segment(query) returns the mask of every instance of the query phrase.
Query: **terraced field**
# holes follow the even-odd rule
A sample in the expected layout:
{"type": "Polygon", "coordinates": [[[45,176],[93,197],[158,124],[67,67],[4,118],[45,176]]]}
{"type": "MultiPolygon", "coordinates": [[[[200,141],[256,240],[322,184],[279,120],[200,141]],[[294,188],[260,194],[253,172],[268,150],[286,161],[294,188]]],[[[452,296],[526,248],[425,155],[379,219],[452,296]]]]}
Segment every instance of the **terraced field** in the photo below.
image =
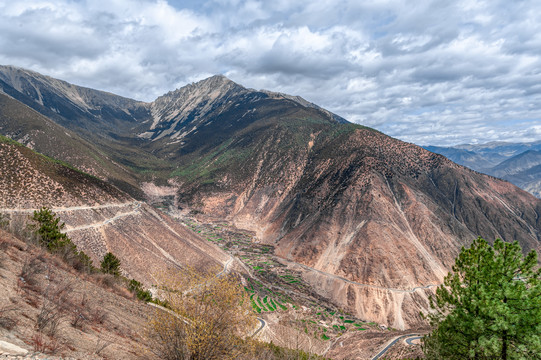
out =
{"type": "Polygon", "coordinates": [[[224,222],[216,223],[210,222],[206,223],[192,217],[184,217],[179,220],[203,238],[210,242],[215,243],[243,264],[245,289],[250,295],[250,300],[254,311],[262,316],[273,316],[279,318],[282,323],[287,322],[289,326],[293,326],[298,330],[317,339],[325,341],[335,341],[345,333],[379,329],[378,324],[365,322],[352,316],[316,293],[303,279],[299,271],[288,266],[279,258],[274,255],[274,248],[270,245],[258,243],[253,235],[245,231],[239,230],[224,222]]]}

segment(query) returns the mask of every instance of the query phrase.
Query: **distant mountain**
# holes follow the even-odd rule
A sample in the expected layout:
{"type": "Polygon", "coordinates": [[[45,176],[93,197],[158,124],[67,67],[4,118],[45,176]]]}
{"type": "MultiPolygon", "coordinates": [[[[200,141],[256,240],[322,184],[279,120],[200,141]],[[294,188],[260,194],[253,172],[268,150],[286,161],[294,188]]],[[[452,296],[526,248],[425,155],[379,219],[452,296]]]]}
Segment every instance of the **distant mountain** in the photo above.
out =
{"type": "MultiPolygon", "coordinates": [[[[419,310],[427,310],[430,287],[441,282],[461,248],[479,235],[489,239],[518,240],[524,249],[541,249],[541,201],[511,184],[460,166],[441,156],[385,135],[373,129],[345,122],[338,116],[296,97],[245,88],[222,76],[216,76],[170,92],[150,103],[140,103],[105,93],[71,87],[60,82],[23,71],[9,70],[11,77],[4,76],[5,88],[15,100],[35,103],[32,107],[58,124],[70,129],[131,173],[141,190],[159,197],[160,191],[183,210],[195,210],[207,217],[230,220],[238,227],[255,231],[260,241],[275,245],[275,252],[289,265],[302,267],[305,279],[322,295],[359,317],[405,329],[419,322],[419,310]],[[73,93],[82,94],[87,91],[95,100],[90,107],[73,100],[73,93]],[[24,80],[36,86],[31,88],[16,85],[24,80]],[[108,111],[95,113],[100,105],[108,111]]],[[[131,242],[141,243],[145,237],[163,231],[125,227],[108,235],[128,234],[131,242]]]]}
{"type": "Polygon", "coordinates": [[[523,143],[493,142],[482,144],[471,144],[457,145],[456,148],[468,150],[482,155],[495,161],[499,162],[528,150],[541,150],[541,141],[535,141],[537,142],[523,143]]]}
{"type": "Polygon", "coordinates": [[[498,177],[505,178],[506,176],[513,175],[526,171],[540,164],[541,164],[541,151],[531,150],[527,150],[504,161],[490,169],[491,174],[498,177]]]}
{"type": "Polygon", "coordinates": [[[483,169],[488,169],[499,163],[493,159],[494,158],[490,159],[480,154],[473,151],[460,148],[452,147],[424,146],[425,149],[432,152],[443,155],[448,158],[457,163],[470,168],[474,169],[478,171],[483,171],[483,169]]]}
{"type": "Polygon", "coordinates": [[[532,150],[528,150],[506,160],[489,170],[488,172],[493,175],[509,181],[530,192],[541,199],[541,151],[532,150]]]}
{"type": "Polygon", "coordinates": [[[538,197],[541,198],[541,171],[537,168],[541,161],[541,141],[529,143],[517,143],[495,142],[479,145],[459,145],[455,147],[447,147],[427,146],[423,147],[428,150],[445,156],[459,164],[469,167],[475,170],[507,180],[538,197]]]}

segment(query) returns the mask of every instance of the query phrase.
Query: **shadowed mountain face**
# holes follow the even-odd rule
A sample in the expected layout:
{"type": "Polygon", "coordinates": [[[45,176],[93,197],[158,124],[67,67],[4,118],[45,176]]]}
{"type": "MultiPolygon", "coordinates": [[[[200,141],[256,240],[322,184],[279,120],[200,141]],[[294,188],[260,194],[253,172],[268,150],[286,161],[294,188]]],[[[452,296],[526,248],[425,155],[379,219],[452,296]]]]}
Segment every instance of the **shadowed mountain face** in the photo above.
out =
{"type": "Polygon", "coordinates": [[[404,329],[419,321],[418,312],[428,306],[427,295],[450,269],[461,246],[469,244],[475,237],[482,236],[492,241],[497,237],[519,241],[525,250],[540,249],[541,201],[508,183],[470,170],[417,146],[391,138],[372,129],[344,122],[336,115],[298,98],[269,92],[246,89],[221,76],[216,76],[166,94],[152,103],[141,105],[147,116],[133,117],[119,120],[131,125],[119,126],[114,135],[107,134],[98,141],[83,131],[73,130],[128,169],[145,189],[167,185],[167,194],[174,193],[179,206],[201,211],[209,216],[230,219],[239,227],[256,231],[262,241],[276,245],[276,253],[292,266],[300,266],[305,272],[305,277],[319,292],[360,317],[404,329]]]}
{"type": "Polygon", "coordinates": [[[5,94],[0,93],[0,133],[27,146],[55,159],[61,159],[85,172],[110,182],[122,189],[130,192],[137,197],[143,197],[142,193],[138,188],[136,178],[130,170],[114,161],[101,150],[89,141],[85,140],[74,132],[59,125],[52,120],[29,107],[5,94]]]}
{"type": "Polygon", "coordinates": [[[126,133],[129,128],[148,117],[148,104],[108,93],[78,86],[24,69],[3,65],[0,69],[0,87],[7,94],[52,118],[59,123],[69,129],[78,129],[89,134],[95,131],[102,132],[101,136],[116,136],[120,133],[126,133]]]}

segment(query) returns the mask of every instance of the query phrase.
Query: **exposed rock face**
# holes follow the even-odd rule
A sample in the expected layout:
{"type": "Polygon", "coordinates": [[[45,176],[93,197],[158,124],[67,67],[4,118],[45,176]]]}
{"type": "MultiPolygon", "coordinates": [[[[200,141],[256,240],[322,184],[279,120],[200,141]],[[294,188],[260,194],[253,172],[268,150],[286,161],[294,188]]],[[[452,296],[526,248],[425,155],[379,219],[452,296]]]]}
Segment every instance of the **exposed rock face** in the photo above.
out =
{"type": "Polygon", "coordinates": [[[229,101],[232,96],[237,96],[247,93],[247,90],[222,76],[214,76],[198,83],[186,86],[164,95],[155,100],[151,105],[152,123],[147,131],[139,135],[140,137],[158,140],[166,136],[177,143],[181,142],[189,134],[197,131],[198,126],[202,126],[209,125],[208,118],[210,113],[223,110],[232,105],[229,101]]]}

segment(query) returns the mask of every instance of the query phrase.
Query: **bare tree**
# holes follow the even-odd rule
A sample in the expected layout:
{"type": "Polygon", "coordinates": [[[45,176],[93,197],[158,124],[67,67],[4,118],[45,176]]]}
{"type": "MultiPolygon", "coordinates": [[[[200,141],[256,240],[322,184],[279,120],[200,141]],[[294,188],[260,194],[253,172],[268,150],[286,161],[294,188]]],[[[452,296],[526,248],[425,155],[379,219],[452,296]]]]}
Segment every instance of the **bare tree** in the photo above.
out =
{"type": "Polygon", "coordinates": [[[256,325],[256,317],[253,311],[247,294],[237,279],[232,275],[223,275],[217,278],[214,272],[201,273],[192,269],[186,269],[179,271],[171,271],[161,277],[162,281],[159,297],[167,301],[171,311],[157,310],[148,325],[148,336],[152,344],[152,349],[160,358],[168,360],[185,359],[195,360],[230,359],[236,359],[247,351],[247,343],[243,339],[253,331],[256,325]]]}

